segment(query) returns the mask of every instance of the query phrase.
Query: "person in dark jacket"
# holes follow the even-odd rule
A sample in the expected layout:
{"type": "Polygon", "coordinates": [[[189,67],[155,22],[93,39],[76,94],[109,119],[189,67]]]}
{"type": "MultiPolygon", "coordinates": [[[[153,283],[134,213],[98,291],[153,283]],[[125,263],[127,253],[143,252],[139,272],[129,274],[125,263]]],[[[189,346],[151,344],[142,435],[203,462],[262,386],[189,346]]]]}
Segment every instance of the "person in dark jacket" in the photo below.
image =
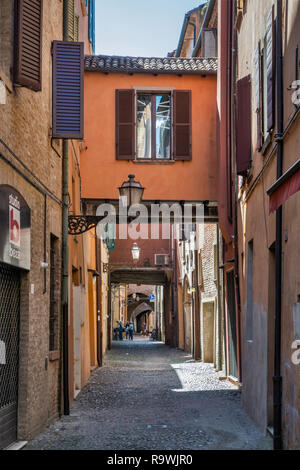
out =
{"type": "Polygon", "coordinates": [[[124,328],[122,323],[120,320],[119,325],[119,340],[122,341],[123,339],[123,334],[124,328]]]}
{"type": "Polygon", "coordinates": [[[129,327],[129,339],[132,340],[133,340],[133,336],[134,326],[133,322],[130,322],[129,327]]]}
{"type": "Polygon", "coordinates": [[[125,327],[126,337],[126,341],[128,339],[129,333],[129,322],[127,322],[125,327]]]}

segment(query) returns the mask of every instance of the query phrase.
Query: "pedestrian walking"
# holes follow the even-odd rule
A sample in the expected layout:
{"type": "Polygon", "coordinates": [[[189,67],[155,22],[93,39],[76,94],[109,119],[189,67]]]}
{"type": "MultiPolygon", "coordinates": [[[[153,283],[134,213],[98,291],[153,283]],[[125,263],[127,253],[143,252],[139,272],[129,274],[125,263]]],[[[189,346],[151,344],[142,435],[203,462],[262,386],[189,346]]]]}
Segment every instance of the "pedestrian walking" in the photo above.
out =
{"type": "Polygon", "coordinates": [[[123,339],[123,334],[124,328],[122,323],[120,320],[119,325],[119,340],[122,341],[123,339]]]}
{"type": "Polygon", "coordinates": [[[113,340],[116,341],[118,340],[118,329],[117,327],[113,329],[113,340]]]}
{"type": "Polygon", "coordinates": [[[126,339],[127,340],[129,336],[129,323],[127,322],[125,327],[126,339]]]}
{"type": "Polygon", "coordinates": [[[133,322],[130,322],[129,327],[129,339],[132,340],[133,340],[133,336],[134,326],[133,322]]]}

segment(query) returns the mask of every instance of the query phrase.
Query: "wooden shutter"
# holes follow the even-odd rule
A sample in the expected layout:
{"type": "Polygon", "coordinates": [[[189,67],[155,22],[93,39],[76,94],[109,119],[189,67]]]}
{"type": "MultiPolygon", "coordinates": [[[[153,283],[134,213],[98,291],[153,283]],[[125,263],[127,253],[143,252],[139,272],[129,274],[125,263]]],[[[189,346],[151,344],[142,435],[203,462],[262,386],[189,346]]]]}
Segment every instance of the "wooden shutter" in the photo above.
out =
{"type": "Polygon", "coordinates": [[[274,118],[275,110],[274,106],[275,102],[275,63],[275,34],[274,11],[274,6],[273,6],[268,16],[267,22],[266,41],[266,50],[267,60],[266,62],[267,82],[267,130],[269,131],[274,128],[274,118]]]}
{"type": "Polygon", "coordinates": [[[173,147],[174,160],[192,160],[192,133],[191,110],[191,91],[175,90],[173,94],[173,147]]]}
{"type": "Polygon", "coordinates": [[[237,161],[237,174],[241,175],[245,175],[251,164],[251,99],[251,87],[250,74],[237,82],[237,128],[236,139],[237,161]]]}
{"type": "Polygon", "coordinates": [[[255,90],[256,102],[257,124],[257,150],[260,151],[262,147],[262,85],[261,62],[261,44],[259,41],[257,48],[255,52],[254,61],[254,76],[255,90]]]}
{"type": "Polygon", "coordinates": [[[84,43],[53,41],[53,111],[52,134],[53,138],[78,139],[83,139],[83,111],[84,65],[84,43]]]}
{"type": "Polygon", "coordinates": [[[135,97],[134,90],[128,89],[130,90],[116,90],[116,160],[133,160],[135,156],[135,97]]]}
{"type": "Polygon", "coordinates": [[[80,19],[78,15],[75,15],[74,32],[74,39],[77,43],[79,40],[79,33],[80,23],[80,19]]]}
{"type": "Polygon", "coordinates": [[[41,87],[42,63],[41,59],[42,55],[42,22],[43,0],[16,0],[15,5],[15,20],[14,53],[14,83],[30,88],[35,91],[40,91],[41,87]]]}
{"type": "Polygon", "coordinates": [[[64,10],[64,27],[67,31],[68,35],[68,41],[75,41],[75,33],[76,35],[75,27],[76,29],[75,20],[75,0],[67,0],[67,6],[64,10]]]}

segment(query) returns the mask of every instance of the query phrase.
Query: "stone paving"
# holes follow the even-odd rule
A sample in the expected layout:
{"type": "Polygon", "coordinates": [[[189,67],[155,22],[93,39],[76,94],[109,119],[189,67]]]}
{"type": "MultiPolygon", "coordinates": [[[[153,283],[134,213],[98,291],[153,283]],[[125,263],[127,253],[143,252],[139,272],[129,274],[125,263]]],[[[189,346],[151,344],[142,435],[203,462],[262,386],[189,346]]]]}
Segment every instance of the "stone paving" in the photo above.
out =
{"type": "Polygon", "coordinates": [[[132,341],[114,342],[112,350],[106,356],[103,368],[96,370],[92,375],[88,383],[71,406],[71,413],[54,424],[27,445],[26,449],[58,449],[137,450],[272,449],[272,443],[270,439],[260,433],[242,410],[240,400],[240,392],[229,382],[220,380],[212,365],[195,362],[184,352],[170,348],[161,343],[146,339],[136,338],[132,341]]]}

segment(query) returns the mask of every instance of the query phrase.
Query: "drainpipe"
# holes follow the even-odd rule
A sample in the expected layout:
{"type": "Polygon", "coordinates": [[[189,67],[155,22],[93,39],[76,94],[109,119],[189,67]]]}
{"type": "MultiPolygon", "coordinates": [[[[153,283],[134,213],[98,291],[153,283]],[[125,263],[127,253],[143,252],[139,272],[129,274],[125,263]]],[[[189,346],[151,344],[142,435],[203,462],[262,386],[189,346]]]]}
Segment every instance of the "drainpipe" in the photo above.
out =
{"type": "Polygon", "coordinates": [[[216,259],[217,267],[217,293],[218,315],[218,339],[217,337],[218,345],[218,353],[217,370],[220,371],[222,370],[222,342],[221,340],[222,336],[221,331],[222,327],[221,316],[222,309],[221,298],[221,287],[220,270],[219,265],[220,267],[220,239],[219,226],[217,223],[216,227],[217,249],[217,261],[216,259]]]}
{"type": "Polygon", "coordinates": [[[102,279],[101,248],[101,242],[99,238],[98,238],[96,233],[95,243],[96,253],[96,268],[99,275],[96,282],[97,288],[96,298],[97,308],[97,358],[98,366],[101,367],[102,365],[103,352],[102,345],[102,336],[103,338],[101,315],[102,317],[102,310],[102,279]]]}
{"type": "MultiPolygon", "coordinates": [[[[274,357],[273,397],[274,417],[274,434],[273,441],[274,449],[278,450],[282,449],[282,388],[281,365],[281,314],[282,292],[282,205],[276,210],[276,233],[275,252],[276,262],[275,285],[275,334],[274,357]]],[[[277,138],[277,180],[282,176],[284,143],[282,138],[284,122],[283,105],[283,68],[282,45],[282,0],[277,0],[276,38],[276,72],[277,94],[277,135],[274,137],[277,138]]]]}
{"type": "Polygon", "coordinates": [[[196,41],[196,25],[193,23],[189,21],[188,24],[189,25],[193,27],[193,47],[195,47],[196,41]]]}
{"type": "MultiPolygon", "coordinates": [[[[68,260],[68,226],[69,204],[68,179],[68,140],[64,139],[63,142],[62,170],[62,274],[61,297],[62,318],[63,362],[62,366],[63,370],[63,393],[64,415],[70,415],[69,390],[69,385],[68,342],[68,260]]],[[[67,22],[68,0],[64,0],[63,7],[63,40],[68,41],[67,26],[67,22]]]]}
{"type": "Polygon", "coordinates": [[[190,16],[191,15],[187,14],[185,16],[183,25],[180,36],[179,41],[175,55],[175,57],[180,57],[181,51],[183,44],[186,30],[189,22],[190,16]]]}
{"type": "Polygon", "coordinates": [[[232,71],[231,94],[232,98],[231,109],[231,127],[232,147],[232,168],[234,193],[233,202],[234,206],[233,210],[234,218],[234,258],[235,286],[237,310],[237,345],[239,382],[242,382],[241,347],[241,310],[240,291],[239,268],[238,234],[238,201],[239,179],[236,168],[236,116],[235,112],[237,104],[236,101],[237,59],[237,32],[235,26],[237,8],[236,1],[232,1],[232,6],[233,10],[231,15],[232,21],[232,71]]]}

